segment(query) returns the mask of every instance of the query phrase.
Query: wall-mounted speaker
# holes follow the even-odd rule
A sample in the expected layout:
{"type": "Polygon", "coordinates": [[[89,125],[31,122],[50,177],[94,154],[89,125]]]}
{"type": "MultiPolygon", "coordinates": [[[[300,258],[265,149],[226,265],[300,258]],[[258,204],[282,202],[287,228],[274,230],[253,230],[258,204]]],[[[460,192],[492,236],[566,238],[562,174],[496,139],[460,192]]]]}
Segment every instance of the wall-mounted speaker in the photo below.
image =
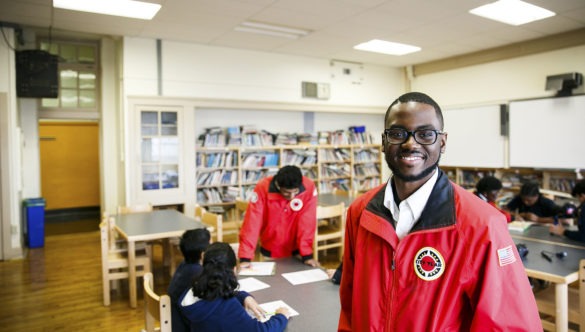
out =
{"type": "Polygon", "coordinates": [[[57,98],[59,89],[58,70],[58,57],[42,50],[24,50],[16,52],[16,88],[18,97],[43,98],[57,98]]]}
{"type": "Polygon", "coordinates": [[[581,86],[583,82],[583,75],[580,73],[575,72],[571,73],[562,74],[547,76],[546,81],[545,90],[557,90],[556,97],[567,96],[572,95],[572,90],[576,88],[581,86]]]}

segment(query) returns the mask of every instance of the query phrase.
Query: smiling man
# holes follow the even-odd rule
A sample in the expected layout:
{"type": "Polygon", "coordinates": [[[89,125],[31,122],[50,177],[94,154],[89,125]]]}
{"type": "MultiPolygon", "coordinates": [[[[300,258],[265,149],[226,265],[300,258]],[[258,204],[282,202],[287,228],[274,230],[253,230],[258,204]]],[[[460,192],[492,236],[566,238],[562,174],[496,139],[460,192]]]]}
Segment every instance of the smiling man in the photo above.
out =
{"type": "Polygon", "coordinates": [[[471,193],[452,183],[438,167],[441,154],[446,150],[447,133],[443,132],[443,119],[440,107],[433,99],[423,93],[413,92],[402,95],[390,105],[385,117],[385,128],[382,139],[386,161],[393,174],[387,183],[361,196],[350,206],[347,217],[343,271],[340,288],[341,310],[338,331],[542,331],[538,310],[518,253],[506,227],[503,215],[471,193]]]}

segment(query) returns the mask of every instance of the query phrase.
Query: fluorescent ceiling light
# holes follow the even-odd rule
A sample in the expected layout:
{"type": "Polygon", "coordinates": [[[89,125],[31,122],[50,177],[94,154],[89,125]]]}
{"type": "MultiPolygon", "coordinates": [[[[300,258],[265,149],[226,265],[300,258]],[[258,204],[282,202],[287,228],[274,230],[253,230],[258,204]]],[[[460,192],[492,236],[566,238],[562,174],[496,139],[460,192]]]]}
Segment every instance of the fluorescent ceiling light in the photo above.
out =
{"type": "Polygon", "coordinates": [[[555,13],[546,9],[518,0],[501,0],[475,8],[469,11],[472,14],[516,26],[550,17],[555,15],[555,13]]]}
{"type": "Polygon", "coordinates": [[[375,39],[356,45],[354,49],[371,52],[380,53],[391,55],[396,55],[398,56],[420,51],[421,49],[420,47],[404,44],[398,43],[375,39]]]}
{"type": "Polygon", "coordinates": [[[310,33],[310,31],[269,24],[249,21],[245,21],[238,26],[233,29],[236,31],[254,33],[267,35],[271,36],[287,38],[292,39],[297,39],[310,33]]]}
{"type": "Polygon", "coordinates": [[[148,20],[152,19],[162,6],[158,4],[129,0],[53,0],[53,7],[58,8],[79,11],[110,15],[127,17],[148,20]]]}

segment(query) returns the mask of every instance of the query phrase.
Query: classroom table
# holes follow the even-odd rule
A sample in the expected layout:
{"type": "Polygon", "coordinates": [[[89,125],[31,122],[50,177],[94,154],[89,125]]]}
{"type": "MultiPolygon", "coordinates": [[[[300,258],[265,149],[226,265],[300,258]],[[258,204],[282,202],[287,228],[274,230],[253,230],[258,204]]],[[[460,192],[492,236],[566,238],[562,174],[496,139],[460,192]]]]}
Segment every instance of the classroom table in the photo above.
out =
{"type": "Polygon", "coordinates": [[[155,210],[151,212],[124,214],[115,215],[115,228],[120,235],[128,242],[129,280],[130,304],[131,308],[136,308],[137,300],[136,268],[135,255],[135,243],[138,241],[149,241],[161,239],[166,240],[175,237],[180,237],[186,230],[198,228],[205,228],[205,225],[200,222],[188,217],[176,210],[155,210]]]}
{"type": "Polygon", "coordinates": [[[542,280],[549,281],[554,284],[555,290],[555,308],[556,306],[555,325],[557,331],[568,331],[568,285],[578,279],[579,261],[585,257],[585,246],[576,242],[562,237],[549,234],[547,225],[534,225],[525,232],[510,232],[515,244],[524,243],[529,251],[523,262],[527,276],[542,280]],[[552,261],[549,261],[541,255],[542,250],[552,253],[552,261]],[[555,254],[563,251],[567,253],[567,257],[561,258],[557,257],[555,254]]]}
{"type": "MultiPolygon", "coordinates": [[[[259,304],[279,300],[283,301],[299,313],[298,316],[291,317],[287,327],[287,331],[337,331],[340,309],[339,286],[334,284],[330,280],[326,280],[298,285],[293,285],[281,275],[284,273],[313,269],[315,268],[303,264],[300,260],[294,258],[274,259],[276,263],[276,274],[269,276],[252,276],[255,278],[270,285],[271,287],[250,293],[259,304]]],[[[249,276],[241,276],[240,278],[246,278],[249,276]]]]}

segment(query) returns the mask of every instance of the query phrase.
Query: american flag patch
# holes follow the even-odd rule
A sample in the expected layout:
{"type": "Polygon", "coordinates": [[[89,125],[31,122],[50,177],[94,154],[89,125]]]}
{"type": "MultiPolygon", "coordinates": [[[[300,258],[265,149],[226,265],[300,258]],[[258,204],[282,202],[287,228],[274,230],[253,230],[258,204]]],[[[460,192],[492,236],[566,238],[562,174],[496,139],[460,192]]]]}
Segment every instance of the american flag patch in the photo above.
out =
{"type": "Polygon", "coordinates": [[[516,258],[514,254],[514,252],[511,245],[510,246],[503,248],[497,250],[498,259],[499,261],[499,265],[502,266],[508,265],[513,263],[516,262],[516,258]]]}

